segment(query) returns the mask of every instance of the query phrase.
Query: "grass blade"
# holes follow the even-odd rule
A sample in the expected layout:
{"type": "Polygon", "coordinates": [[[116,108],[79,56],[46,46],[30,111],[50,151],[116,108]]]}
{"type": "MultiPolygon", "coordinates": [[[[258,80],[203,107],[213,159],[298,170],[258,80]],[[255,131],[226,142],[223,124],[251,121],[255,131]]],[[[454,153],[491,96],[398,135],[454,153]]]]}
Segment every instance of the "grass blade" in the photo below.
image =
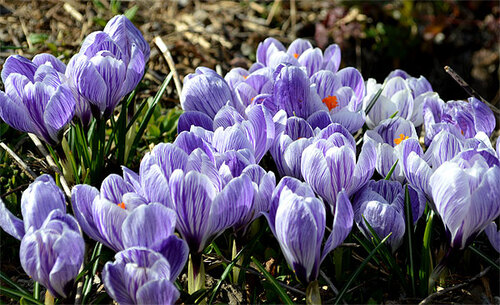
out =
{"type": "Polygon", "coordinates": [[[356,270],[351,276],[346,284],[342,289],[339,294],[335,302],[335,305],[340,303],[340,302],[347,291],[351,285],[364,268],[371,258],[377,253],[387,240],[392,234],[392,232],[388,235],[382,240],[380,242],[369,254],[367,257],[356,270]]]}
{"type": "Polygon", "coordinates": [[[260,271],[272,285],[280,297],[284,304],[293,304],[293,303],[289,297],[283,289],[269,272],[261,265],[259,261],[252,256],[251,259],[260,271]]]}
{"type": "Polygon", "coordinates": [[[384,179],[385,180],[389,180],[391,177],[398,163],[399,159],[393,164],[393,165],[388,173],[384,179]]]}
{"type": "Polygon", "coordinates": [[[374,106],[376,102],[379,98],[384,88],[385,84],[385,82],[373,97],[368,104],[368,105],[365,111],[365,114],[368,115],[371,110],[374,106]]]}
{"type": "Polygon", "coordinates": [[[405,187],[405,203],[406,225],[407,236],[408,248],[408,255],[410,262],[409,270],[409,274],[411,281],[412,292],[412,296],[416,296],[416,288],[414,270],[413,246],[413,242],[414,236],[413,238],[414,230],[413,221],[412,208],[408,188],[408,184],[405,187]]]}
{"type": "Polygon", "coordinates": [[[155,108],[161,98],[165,92],[168,85],[173,75],[172,71],[165,79],[159,90],[153,99],[145,115],[143,120],[140,125],[137,134],[136,134],[130,151],[127,160],[126,164],[130,163],[131,159],[135,154],[135,152],[140,141],[153,114],[155,108]]]}
{"type": "Polygon", "coordinates": [[[428,285],[429,277],[433,269],[432,255],[430,247],[432,231],[434,215],[434,212],[430,209],[427,217],[425,230],[424,233],[421,260],[420,268],[419,273],[419,281],[421,284],[420,289],[419,287],[420,296],[426,296],[427,294],[428,285]]]}
{"type": "Polygon", "coordinates": [[[472,245],[468,247],[471,251],[479,256],[494,268],[495,268],[500,271],[500,266],[497,264],[478,249],[474,247],[472,245]]]}
{"type": "Polygon", "coordinates": [[[12,287],[17,289],[17,290],[23,294],[28,295],[30,294],[24,289],[16,283],[13,281],[6,275],[2,272],[0,272],[0,280],[8,284],[12,287]]]}
{"type": "Polygon", "coordinates": [[[38,305],[43,305],[43,303],[33,298],[31,295],[22,293],[19,291],[0,286],[0,293],[6,295],[8,295],[12,297],[19,297],[20,299],[23,298],[28,301],[32,303],[34,303],[38,305]]]}

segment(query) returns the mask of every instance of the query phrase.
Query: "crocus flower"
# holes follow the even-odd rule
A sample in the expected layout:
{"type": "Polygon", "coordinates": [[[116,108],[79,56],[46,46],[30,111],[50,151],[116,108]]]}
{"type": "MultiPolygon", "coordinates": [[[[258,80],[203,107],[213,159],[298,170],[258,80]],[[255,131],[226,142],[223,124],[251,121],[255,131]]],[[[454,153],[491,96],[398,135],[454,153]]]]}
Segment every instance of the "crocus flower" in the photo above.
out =
{"type": "Polygon", "coordinates": [[[497,228],[497,224],[494,221],[485,227],[485,232],[491,244],[496,251],[500,253],[500,232],[497,228]]]}
{"type": "Polygon", "coordinates": [[[497,158],[474,149],[470,149],[460,153],[453,159],[442,164],[432,175],[429,180],[432,197],[437,211],[441,218],[445,227],[451,248],[462,250],[466,248],[475,238],[480,233],[495,219],[500,216],[500,190],[498,182],[500,178],[500,162],[497,158]]]}
{"type": "MultiPolygon", "coordinates": [[[[207,122],[214,118],[218,111],[227,104],[234,106],[233,95],[230,88],[224,79],[213,70],[199,66],[194,73],[188,75],[184,80],[184,85],[180,97],[182,107],[185,112],[183,119],[193,123],[198,121],[207,122]]],[[[197,126],[206,127],[198,122],[197,126]]]]}
{"type": "Polygon", "coordinates": [[[260,43],[257,49],[257,62],[265,66],[273,68],[282,63],[291,64],[297,66],[303,66],[310,77],[312,75],[320,70],[328,70],[336,73],[340,65],[341,55],[339,45],[333,44],[326,48],[324,53],[318,48],[314,48],[310,42],[304,39],[295,39],[290,45],[287,50],[285,48],[280,42],[273,38],[268,38],[260,43]]]}
{"type": "Polygon", "coordinates": [[[363,79],[359,71],[352,67],[348,67],[341,70],[336,73],[327,70],[323,70],[316,73],[311,77],[311,82],[315,84],[317,92],[323,103],[327,106],[332,122],[338,123],[342,125],[352,133],[354,133],[362,127],[365,121],[361,111],[361,106],[363,98],[365,94],[365,87],[363,79]]]}
{"type": "Polygon", "coordinates": [[[234,178],[222,188],[218,185],[218,181],[213,181],[209,175],[195,170],[185,171],[178,169],[174,171],[170,177],[169,185],[175,210],[177,214],[177,228],[182,237],[188,244],[192,254],[201,253],[208,243],[226,229],[234,225],[241,219],[247,215],[251,209],[254,194],[252,182],[248,176],[244,175],[234,178]]]}
{"type": "Polygon", "coordinates": [[[397,162],[395,169],[390,178],[392,180],[396,180],[402,183],[405,179],[403,168],[401,161],[398,161],[402,152],[402,142],[410,138],[418,141],[418,137],[413,123],[400,117],[394,117],[396,118],[383,120],[374,130],[367,130],[364,135],[364,141],[373,141],[376,146],[377,156],[376,169],[378,173],[384,177],[386,177],[390,171],[393,165],[397,162]]]}
{"type": "Polygon", "coordinates": [[[122,177],[112,174],[103,181],[100,191],[88,185],[76,185],[72,191],[72,202],[75,215],[82,228],[91,238],[104,244],[115,251],[120,251],[130,247],[139,246],[146,247],[161,253],[168,259],[172,257],[186,261],[188,253],[187,244],[174,235],[176,220],[175,212],[161,203],[155,202],[151,203],[141,195],[137,194],[131,184],[127,183],[122,177]]]}
{"type": "Polygon", "coordinates": [[[0,226],[8,233],[21,241],[20,254],[21,265],[28,275],[44,286],[56,297],[67,297],[72,287],[73,280],[78,274],[83,261],[85,245],[76,220],[70,215],[66,214],[66,206],[64,196],[50,175],[42,175],[35,180],[22,195],[21,202],[22,221],[10,213],[0,199],[0,226]],[[69,253],[68,249],[73,249],[69,253]]]}
{"type": "Polygon", "coordinates": [[[173,269],[180,269],[174,265],[177,264],[167,259],[159,253],[147,248],[137,247],[133,247],[120,252],[115,255],[115,261],[106,263],[103,269],[102,275],[103,281],[106,291],[114,300],[120,304],[173,304],[179,298],[180,294],[173,283],[178,276],[173,269]]]}
{"type": "Polygon", "coordinates": [[[444,129],[456,134],[461,134],[467,138],[472,138],[479,132],[483,132],[488,136],[490,136],[496,125],[494,114],[488,106],[474,97],[469,98],[468,101],[450,101],[446,103],[437,97],[426,99],[423,106],[424,118],[426,132],[425,141],[428,146],[437,133],[444,129]]]}
{"type": "MultiPolygon", "coordinates": [[[[382,121],[389,118],[396,113],[396,115],[404,118],[410,120],[412,117],[414,109],[414,99],[409,86],[401,77],[399,76],[388,79],[383,87],[382,84],[377,84],[374,79],[369,79],[366,83],[366,96],[363,101],[363,110],[366,112],[370,102],[377,95],[378,91],[382,88],[382,91],[375,103],[368,113],[366,113],[366,123],[369,128],[373,128],[379,124],[382,121]]],[[[415,126],[422,124],[421,119],[420,122],[414,122],[415,126]]]]}
{"type": "Polygon", "coordinates": [[[344,134],[334,133],[327,139],[320,139],[303,150],[301,164],[301,172],[305,181],[309,183],[316,193],[318,194],[330,204],[333,212],[337,199],[338,194],[343,188],[349,196],[350,196],[368,182],[373,174],[376,161],[376,152],[374,144],[370,141],[363,144],[358,160],[356,157],[356,146],[352,137],[346,138],[344,134]]]}
{"type": "Polygon", "coordinates": [[[294,178],[287,177],[280,182],[273,194],[273,206],[267,216],[270,227],[279,243],[285,257],[289,265],[294,271],[299,281],[306,285],[316,280],[319,274],[319,266],[328,253],[342,243],[351,230],[353,221],[353,213],[350,201],[344,191],[340,192],[336,204],[332,230],[323,246],[322,242],[325,234],[326,216],[324,205],[320,199],[316,198],[308,185],[294,178]]]}
{"type": "Polygon", "coordinates": [[[149,46],[140,33],[125,16],[118,16],[113,18],[104,30],[91,33],[84,41],[80,50],[69,62],[66,73],[73,90],[79,97],[77,108],[77,114],[85,125],[90,118],[89,111],[97,118],[108,118],[112,113],[115,107],[122,98],[136,87],[143,75],[146,62],[149,56],[149,46]]]}
{"type": "Polygon", "coordinates": [[[402,162],[405,177],[410,184],[431,198],[429,179],[432,174],[441,164],[452,159],[462,151],[468,149],[478,149],[481,154],[486,158],[496,158],[495,153],[491,147],[488,137],[482,132],[478,133],[475,138],[466,139],[461,135],[456,135],[444,130],[443,130],[435,136],[431,144],[424,154],[422,149],[418,140],[409,138],[400,144],[402,153],[400,159],[402,162]]]}
{"type": "Polygon", "coordinates": [[[25,132],[33,133],[49,144],[54,145],[58,143],[62,132],[74,115],[76,101],[70,88],[66,83],[64,74],[66,66],[52,55],[48,54],[39,54],[31,61],[19,55],[8,56],[1,73],[1,77],[5,87],[5,92],[0,91],[0,118],[13,128],[25,132]]]}
{"type": "MultiPolygon", "coordinates": [[[[387,241],[393,252],[401,245],[405,230],[405,191],[399,182],[386,180],[374,181],[372,180],[356,194],[353,200],[354,219],[359,229],[368,239],[372,236],[365,222],[365,219],[381,239],[385,238],[388,234],[392,232],[392,234],[387,241]]],[[[425,196],[409,186],[408,188],[412,210],[413,222],[416,222],[424,212],[426,201],[425,196]]]]}

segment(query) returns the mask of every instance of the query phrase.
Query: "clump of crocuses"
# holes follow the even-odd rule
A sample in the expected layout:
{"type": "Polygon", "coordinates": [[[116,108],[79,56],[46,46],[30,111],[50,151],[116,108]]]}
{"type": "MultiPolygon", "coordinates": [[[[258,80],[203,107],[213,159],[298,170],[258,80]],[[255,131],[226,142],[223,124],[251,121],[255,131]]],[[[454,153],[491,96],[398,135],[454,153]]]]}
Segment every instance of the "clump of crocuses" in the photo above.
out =
{"type": "Polygon", "coordinates": [[[8,233],[21,241],[20,252],[20,259],[22,267],[28,275],[48,289],[54,297],[67,297],[72,289],[73,280],[78,275],[80,267],[83,262],[85,245],[76,220],[70,215],[66,214],[66,205],[63,192],[57,186],[50,175],[42,175],[33,182],[23,194],[21,200],[21,209],[23,220],[17,219],[0,200],[0,226],[8,233]]]}

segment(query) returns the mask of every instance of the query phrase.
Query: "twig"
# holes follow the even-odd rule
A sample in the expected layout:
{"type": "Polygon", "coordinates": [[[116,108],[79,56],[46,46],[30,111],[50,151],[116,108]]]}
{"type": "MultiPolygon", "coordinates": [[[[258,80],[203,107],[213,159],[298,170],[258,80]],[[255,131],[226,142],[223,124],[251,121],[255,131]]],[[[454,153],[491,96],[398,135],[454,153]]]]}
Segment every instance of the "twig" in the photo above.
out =
{"type": "Polygon", "coordinates": [[[296,37],[296,1],[294,0],[290,0],[290,8],[291,26],[291,33],[292,39],[295,39],[296,37]]]}
{"type": "Polygon", "coordinates": [[[497,114],[497,116],[500,115],[500,110],[493,105],[487,101],[481,96],[460,76],[451,68],[449,66],[445,66],[444,69],[468,94],[480,100],[487,105],[488,105],[491,110],[497,114]]]}
{"type": "Polygon", "coordinates": [[[154,42],[162,53],[167,62],[168,65],[171,71],[173,72],[174,82],[179,98],[182,90],[182,86],[180,81],[179,76],[175,67],[175,64],[172,57],[170,52],[169,52],[168,48],[161,38],[161,37],[157,36],[154,38],[154,42]]]}
{"type": "MultiPolygon", "coordinates": [[[[339,292],[336,288],[333,283],[324,272],[325,271],[320,270],[320,274],[330,287],[336,296],[340,293],[339,292]]],[[[343,302],[344,304],[348,304],[344,301],[343,302]]]]}
{"type": "Polygon", "coordinates": [[[491,268],[491,266],[489,266],[472,278],[463,283],[455,285],[433,293],[420,302],[419,305],[428,304],[430,304],[434,299],[451,291],[453,291],[461,288],[469,284],[486,275],[487,273],[491,268]]]}
{"type": "Polygon", "coordinates": [[[68,3],[66,2],[63,6],[64,10],[67,12],[75,19],[79,22],[82,22],[83,20],[83,15],[79,12],[72,6],[68,3]]]}
{"type": "Polygon", "coordinates": [[[270,12],[266,21],[266,24],[269,25],[272,21],[273,18],[276,13],[278,8],[281,1],[282,0],[275,0],[271,8],[270,12]]]}
{"type": "Polygon", "coordinates": [[[0,141],[0,146],[18,163],[21,168],[30,178],[34,180],[37,176],[28,166],[20,157],[15,154],[15,152],[10,149],[5,143],[1,142],[0,141]]]}
{"type": "Polygon", "coordinates": [[[39,140],[37,136],[31,133],[28,133],[29,136],[38,149],[44,156],[49,165],[52,169],[53,170],[60,175],[60,181],[62,186],[65,193],[68,198],[71,198],[71,192],[69,187],[64,177],[64,176],[55,162],[43,145],[43,143],[39,140]]]}

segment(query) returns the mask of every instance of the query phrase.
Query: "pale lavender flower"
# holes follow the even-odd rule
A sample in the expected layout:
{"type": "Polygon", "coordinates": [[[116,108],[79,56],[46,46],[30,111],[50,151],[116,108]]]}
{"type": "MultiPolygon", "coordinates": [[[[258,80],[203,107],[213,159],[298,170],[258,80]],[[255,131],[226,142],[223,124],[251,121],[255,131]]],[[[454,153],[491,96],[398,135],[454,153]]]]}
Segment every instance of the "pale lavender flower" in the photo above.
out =
{"type": "Polygon", "coordinates": [[[486,230],[484,230],[491,244],[496,251],[500,253],[500,230],[497,229],[497,225],[494,221],[487,225],[485,229],[486,230]]]}
{"type": "Polygon", "coordinates": [[[31,61],[19,55],[8,56],[1,73],[2,80],[5,86],[5,92],[0,91],[0,118],[13,128],[25,132],[33,133],[49,144],[54,145],[58,143],[65,127],[71,120],[75,112],[76,100],[66,81],[64,74],[66,66],[52,55],[48,54],[39,54],[31,61]]]}

